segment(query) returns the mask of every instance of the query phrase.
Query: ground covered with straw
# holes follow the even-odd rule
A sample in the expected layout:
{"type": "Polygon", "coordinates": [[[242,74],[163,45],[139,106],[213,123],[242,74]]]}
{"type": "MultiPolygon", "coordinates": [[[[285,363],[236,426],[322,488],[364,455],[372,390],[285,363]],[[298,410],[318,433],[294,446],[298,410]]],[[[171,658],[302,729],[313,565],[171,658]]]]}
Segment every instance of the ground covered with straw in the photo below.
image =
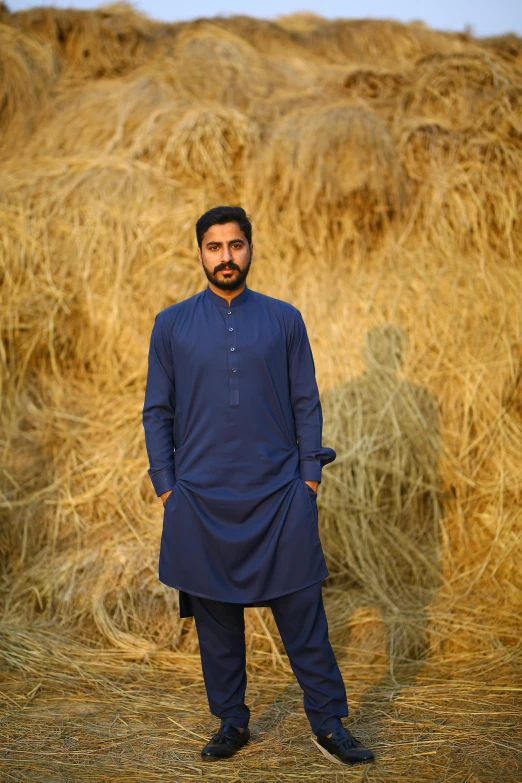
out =
{"type": "Polygon", "coordinates": [[[13,13],[0,4],[0,254],[1,473],[0,778],[7,781],[144,781],[153,780],[294,781],[351,780],[480,783],[522,780],[521,516],[522,470],[522,40],[512,34],[486,40],[388,21],[334,20],[303,13],[270,21],[241,17],[203,19],[181,24],[157,23],[120,4],[89,12],[45,8],[13,13]],[[156,578],[163,509],[149,482],[141,418],[149,337],[156,312],[207,285],[196,255],[194,223],[204,210],[223,203],[242,204],[253,218],[255,254],[247,285],[298,306],[307,323],[323,405],[324,445],[336,448],[337,460],[325,469],[318,496],[320,534],[331,574],[323,589],[332,640],[346,683],[351,713],[345,724],[376,752],[376,763],[351,769],[332,765],[313,747],[298,688],[269,609],[246,609],[252,743],[231,761],[210,766],[199,761],[199,750],[218,724],[208,711],[193,620],[179,618],[177,595],[156,578]]]}

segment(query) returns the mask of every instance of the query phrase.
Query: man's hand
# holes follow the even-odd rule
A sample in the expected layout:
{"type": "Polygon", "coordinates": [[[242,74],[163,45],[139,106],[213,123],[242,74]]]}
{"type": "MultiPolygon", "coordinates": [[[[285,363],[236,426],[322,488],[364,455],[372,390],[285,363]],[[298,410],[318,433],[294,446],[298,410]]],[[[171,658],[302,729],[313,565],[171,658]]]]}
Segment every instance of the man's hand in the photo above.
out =
{"type": "Polygon", "coordinates": [[[168,490],[160,495],[161,498],[163,502],[163,505],[165,505],[166,501],[172,490],[168,490]]]}
{"type": "Polygon", "coordinates": [[[312,489],[316,494],[317,492],[317,491],[319,483],[318,481],[305,480],[305,484],[306,482],[312,489]]]}

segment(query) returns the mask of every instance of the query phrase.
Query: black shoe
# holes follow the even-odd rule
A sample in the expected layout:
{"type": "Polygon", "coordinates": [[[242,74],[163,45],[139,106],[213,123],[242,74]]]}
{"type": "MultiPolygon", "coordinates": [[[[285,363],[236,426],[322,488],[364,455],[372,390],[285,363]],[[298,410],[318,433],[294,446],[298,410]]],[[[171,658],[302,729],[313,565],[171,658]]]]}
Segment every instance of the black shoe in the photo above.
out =
{"type": "Polygon", "coordinates": [[[229,722],[223,722],[220,727],[219,731],[215,734],[202,750],[201,754],[204,760],[214,760],[228,758],[232,756],[235,752],[249,741],[250,735],[250,731],[248,727],[244,728],[243,732],[240,732],[238,728],[229,722]]]}
{"type": "Polygon", "coordinates": [[[338,764],[353,764],[370,762],[374,760],[374,756],[371,750],[367,749],[361,742],[354,737],[342,726],[335,730],[330,738],[325,735],[312,736],[312,740],[322,753],[331,761],[338,764]]]}

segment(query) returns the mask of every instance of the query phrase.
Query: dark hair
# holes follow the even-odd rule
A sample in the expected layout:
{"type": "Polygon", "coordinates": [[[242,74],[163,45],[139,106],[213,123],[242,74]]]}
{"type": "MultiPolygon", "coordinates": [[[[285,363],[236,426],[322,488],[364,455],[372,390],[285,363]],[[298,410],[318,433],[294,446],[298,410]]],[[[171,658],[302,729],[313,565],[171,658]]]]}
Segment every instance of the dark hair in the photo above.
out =
{"type": "Polygon", "coordinates": [[[251,223],[244,209],[239,206],[218,206],[207,211],[199,218],[196,224],[196,233],[198,245],[201,249],[204,234],[212,225],[233,222],[237,222],[240,228],[245,235],[250,246],[252,243],[252,228],[251,223]]]}

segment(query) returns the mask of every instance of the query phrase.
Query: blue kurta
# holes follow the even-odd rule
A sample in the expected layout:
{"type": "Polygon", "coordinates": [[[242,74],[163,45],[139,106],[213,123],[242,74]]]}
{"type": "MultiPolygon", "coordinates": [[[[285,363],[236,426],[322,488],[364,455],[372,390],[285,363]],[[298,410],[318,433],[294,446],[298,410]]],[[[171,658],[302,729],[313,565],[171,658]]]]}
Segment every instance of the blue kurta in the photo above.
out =
{"type": "Polygon", "coordinates": [[[216,600],[253,605],[301,589],[326,578],[328,573],[320,541],[315,493],[304,480],[321,480],[322,467],[337,458],[334,450],[322,446],[322,413],[311,348],[301,313],[295,306],[245,287],[230,303],[208,288],[159,312],[151,333],[143,417],[146,445],[150,466],[148,472],[157,495],[172,490],[165,503],[159,565],[159,580],[180,591],[180,616],[192,616],[188,594],[216,600]]]}

